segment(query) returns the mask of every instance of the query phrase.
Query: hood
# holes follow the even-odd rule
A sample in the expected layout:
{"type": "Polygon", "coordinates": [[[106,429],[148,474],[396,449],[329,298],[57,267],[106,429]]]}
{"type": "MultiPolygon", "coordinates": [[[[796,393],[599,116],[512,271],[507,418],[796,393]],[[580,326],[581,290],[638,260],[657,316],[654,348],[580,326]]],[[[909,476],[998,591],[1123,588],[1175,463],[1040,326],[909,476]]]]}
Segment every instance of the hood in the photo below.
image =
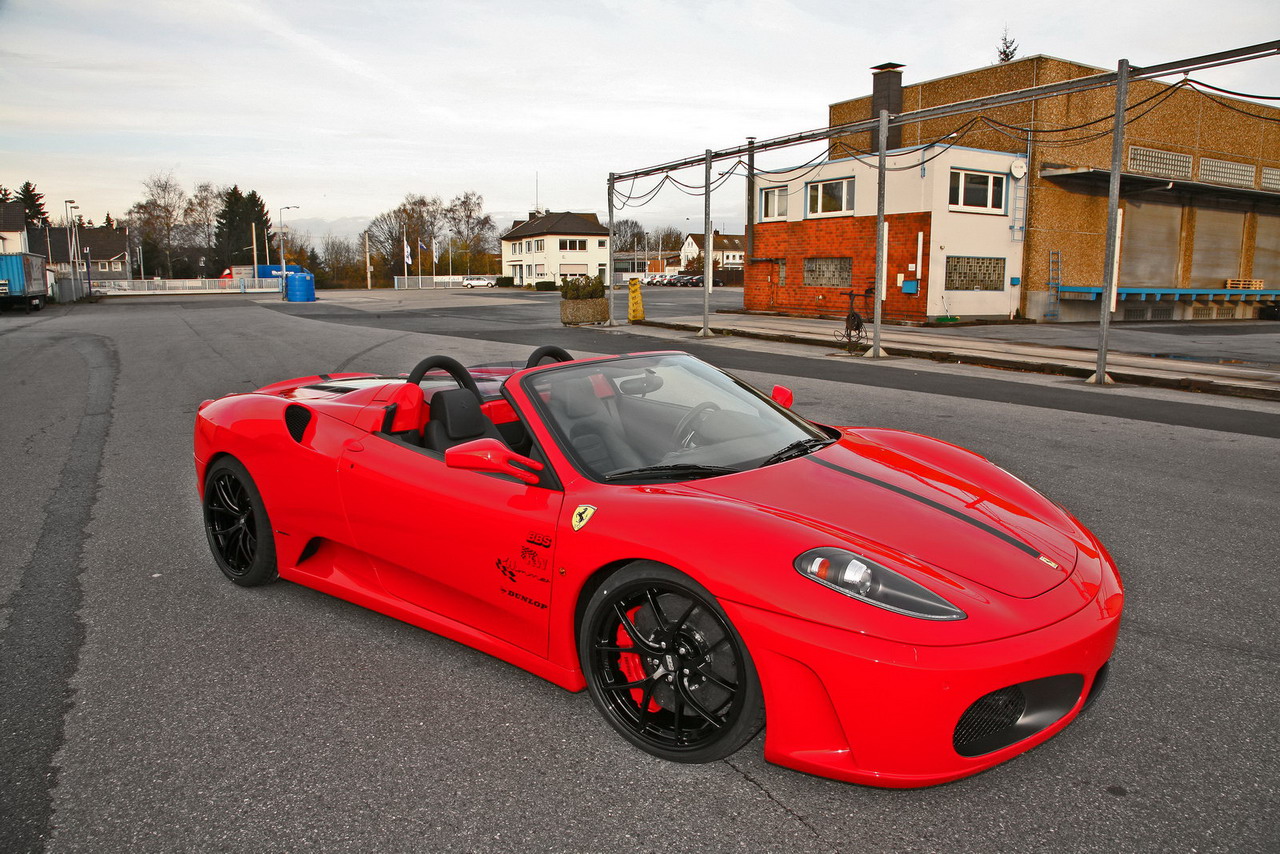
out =
{"type": "Polygon", "coordinates": [[[941,442],[895,431],[861,431],[811,455],[737,475],[687,484],[699,491],[750,504],[815,528],[813,546],[834,545],[832,538],[863,541],[914,557],[943,571],[1016,598],[1033,598],[1056,587],[1072,574],[1078,555],[1076,543],[1078,529],[1068,516],[1026,484],[978,456],[941,442]]]}

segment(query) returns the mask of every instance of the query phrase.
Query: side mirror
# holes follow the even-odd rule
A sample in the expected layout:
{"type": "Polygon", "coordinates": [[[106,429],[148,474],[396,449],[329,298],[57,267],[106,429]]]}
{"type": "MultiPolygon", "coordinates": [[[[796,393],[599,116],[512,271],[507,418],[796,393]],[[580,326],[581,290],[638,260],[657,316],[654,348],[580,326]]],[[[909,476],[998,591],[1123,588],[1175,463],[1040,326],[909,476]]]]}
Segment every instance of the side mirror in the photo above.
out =
{"type": "Polygon", "coordinates": [[[496,439],[482,438],[447,448],[444,455],[445,463],[448,467],[474,471],[489,472],[513,476],[527,484],[536,484],[540,479],[539,473],[543,468],[543,464],[514,452],[496,439]]]}
{"type": "Polygon", "coordinates": [[[779,385],[775,385],[772,390],[771,395],[771,399],[785,408],[791,409],[794,399],[794,394],[789,388],[779,385]]]}

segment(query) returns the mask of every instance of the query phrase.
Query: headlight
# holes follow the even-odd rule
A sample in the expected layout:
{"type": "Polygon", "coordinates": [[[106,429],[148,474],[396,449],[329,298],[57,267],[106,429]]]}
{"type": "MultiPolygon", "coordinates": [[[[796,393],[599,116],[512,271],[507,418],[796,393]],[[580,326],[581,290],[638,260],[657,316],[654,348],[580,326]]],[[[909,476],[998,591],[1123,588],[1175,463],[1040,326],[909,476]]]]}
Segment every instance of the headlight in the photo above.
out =
{"type": "Polygon", "coordinates": [[[866,558],[840,548],[824,547],[810,550],[799,556],[794,563],[796,570],[806,577],[848,596],[896,613],[929,620],[958,620],[967,617],[962,610],[921,585],[866,558]]]}

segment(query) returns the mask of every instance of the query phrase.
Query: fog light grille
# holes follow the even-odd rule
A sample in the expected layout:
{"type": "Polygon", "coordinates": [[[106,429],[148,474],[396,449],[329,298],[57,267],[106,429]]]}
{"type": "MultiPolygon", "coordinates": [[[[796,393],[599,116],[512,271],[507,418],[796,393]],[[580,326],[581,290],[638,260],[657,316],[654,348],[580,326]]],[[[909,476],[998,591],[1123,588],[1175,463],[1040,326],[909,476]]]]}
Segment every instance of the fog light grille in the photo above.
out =
{"type": "Polygon", "coordinates": [[[968,755],[966,747],[978,741],[986,739],[1014,726],[1022,716],[1026,708],[1026,700],[1021,688],[1015,685],[985,695],[977,700],[965,711],[955,729],[953,740],[956,750],[963,755],[968,755]]]}

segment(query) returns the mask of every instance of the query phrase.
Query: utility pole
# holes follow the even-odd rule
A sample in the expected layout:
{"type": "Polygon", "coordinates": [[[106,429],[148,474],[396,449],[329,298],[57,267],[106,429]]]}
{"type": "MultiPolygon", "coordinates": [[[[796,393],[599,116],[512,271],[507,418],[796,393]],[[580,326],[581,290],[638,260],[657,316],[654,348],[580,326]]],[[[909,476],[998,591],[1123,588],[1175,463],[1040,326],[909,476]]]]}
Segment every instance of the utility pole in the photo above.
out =
{"type": "Polygon", "coordinates": [[[1110,168],[1106,246],[1104,265],[1104,286],[1100,301],[1099,338],[1096,368],[1095,373],[1085,382],[1101,385],[1114,383],[1106,374],[1109,325],[1110,317],[1117,294],[1119,198],[1120,190],[1120,166],[1123,156],[1125,117],[1129,71],[1128,59],[1120,59],[1117,67],[1115,112],[1113,123],[1112,157],[1110,168]]]}
{"type": "Polygon", "coordinates": [[[876,236],[876,256],[874,294],[873,333],[872,347],[863,355],[872,358],[882,358],[881,341],[882,301],[885,295],[886,259],[887,246],[885,241],[886,149],[888,142],[888,130],[889,114],[887,110],[880,110],[879,115],[878,140],[878,166],[876,236]]]}
{"type": "Polygon", "coordinates": [[[615,258],[614,173],[609,173],[607,184],[608,198],[608,241],[607,266],[604,282],[606,290],[608,313],[607,326],[613,326],[621,325],[616,318],[614,310],[613,275],[615,263],[615,258]]]}
{"type": "Polygon", "coordinates": [[[364,247],[365,249],[364,260],[366,271],[366,288],[371,290],[371,273],[372,269],[369,256],[369,235],[367,229],[364,233],[364,247]]]}
{"type": "Polygon", "coordinates": [[[709,312],[711,289],[713,285],[713,242],[714,236],[711,215],[711,176],[713,152],[708,148],[705,152],[704,171],[704,245],[703,260],[704,276],[703,325],[701,330],[697,333],[697,337],[710,337],[714,335],[709,326],[709,312]]]}

